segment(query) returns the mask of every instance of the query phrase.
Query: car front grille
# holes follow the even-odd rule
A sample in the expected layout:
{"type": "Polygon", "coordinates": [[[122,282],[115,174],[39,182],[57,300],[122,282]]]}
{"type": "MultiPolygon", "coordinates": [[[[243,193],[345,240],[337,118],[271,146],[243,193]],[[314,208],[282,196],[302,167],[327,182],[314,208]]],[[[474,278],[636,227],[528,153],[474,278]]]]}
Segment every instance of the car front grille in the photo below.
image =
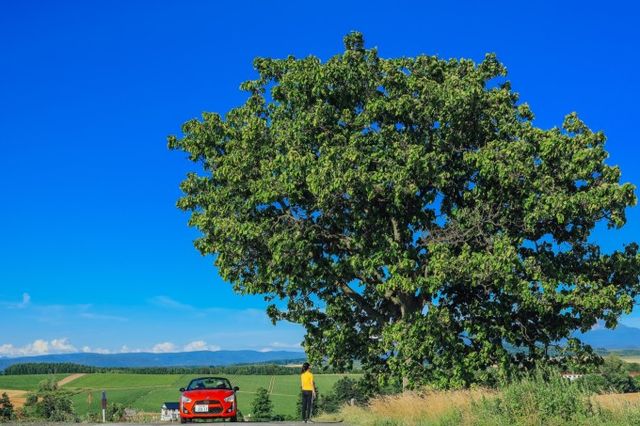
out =
{"type": "Polygon", "coordinates": [[[222,413],[223,409],[221,402],[217,400],[202,400],[200,401],[196,401],[194,405],[207,405],[208,409],[207,413],[212,414],[222,413]]]}

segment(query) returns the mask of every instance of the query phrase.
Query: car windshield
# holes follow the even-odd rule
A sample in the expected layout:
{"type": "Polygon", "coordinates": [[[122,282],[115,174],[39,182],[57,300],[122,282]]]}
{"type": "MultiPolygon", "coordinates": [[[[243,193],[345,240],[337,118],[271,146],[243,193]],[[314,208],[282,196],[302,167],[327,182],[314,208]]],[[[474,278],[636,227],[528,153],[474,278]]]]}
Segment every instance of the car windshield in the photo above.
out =
{"type": "Polygon", "coordinates": [[[195,379],[191,381],[186,390],[211,389],[226,389],[228,390],[232,389],[230,384],[228,380],[223,378],[202,378],[198,379],[195,379]]]}

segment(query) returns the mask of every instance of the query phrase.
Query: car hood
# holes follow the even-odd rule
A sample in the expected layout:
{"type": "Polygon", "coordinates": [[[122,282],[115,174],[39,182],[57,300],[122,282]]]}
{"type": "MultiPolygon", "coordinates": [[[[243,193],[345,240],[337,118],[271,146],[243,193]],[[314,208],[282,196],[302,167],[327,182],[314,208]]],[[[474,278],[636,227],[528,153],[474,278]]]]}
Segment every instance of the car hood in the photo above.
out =
{"type": "Polygon", "coordinates": [[[222,389],[206,389],[202,390],[191,390],[183,392],[183,395],[194,400],[222,399],[229,396],[234,394],[234,390],[222,389]]]}

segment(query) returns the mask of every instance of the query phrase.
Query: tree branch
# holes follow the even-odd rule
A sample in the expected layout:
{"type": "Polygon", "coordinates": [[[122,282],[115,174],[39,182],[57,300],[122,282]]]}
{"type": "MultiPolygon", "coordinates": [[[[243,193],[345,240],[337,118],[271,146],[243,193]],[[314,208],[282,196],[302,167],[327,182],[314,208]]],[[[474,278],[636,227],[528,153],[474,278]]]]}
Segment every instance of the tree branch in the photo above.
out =
{"type": "Polygon", "coordinates": [[[383,324],[385,322],[385,318],[369,304],[367,300],[361,295],[352,289],[348,284],[344,283],[338,283],[343,293],[356,303],[360,308],[366,312],[369,316],[374,318],[383,324]]]}

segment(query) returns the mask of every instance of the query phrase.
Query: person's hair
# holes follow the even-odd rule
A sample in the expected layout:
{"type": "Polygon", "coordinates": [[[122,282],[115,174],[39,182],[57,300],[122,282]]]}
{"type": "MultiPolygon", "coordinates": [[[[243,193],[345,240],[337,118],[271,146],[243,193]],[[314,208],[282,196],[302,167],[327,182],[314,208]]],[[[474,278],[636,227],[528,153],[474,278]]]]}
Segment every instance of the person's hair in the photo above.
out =
{"type": "Polygon", "coordinates": [[[310,364],[308,362],[304,362],[306,363],[303,363],[301,373],[305,373],[310,367],[310,364]]]}

